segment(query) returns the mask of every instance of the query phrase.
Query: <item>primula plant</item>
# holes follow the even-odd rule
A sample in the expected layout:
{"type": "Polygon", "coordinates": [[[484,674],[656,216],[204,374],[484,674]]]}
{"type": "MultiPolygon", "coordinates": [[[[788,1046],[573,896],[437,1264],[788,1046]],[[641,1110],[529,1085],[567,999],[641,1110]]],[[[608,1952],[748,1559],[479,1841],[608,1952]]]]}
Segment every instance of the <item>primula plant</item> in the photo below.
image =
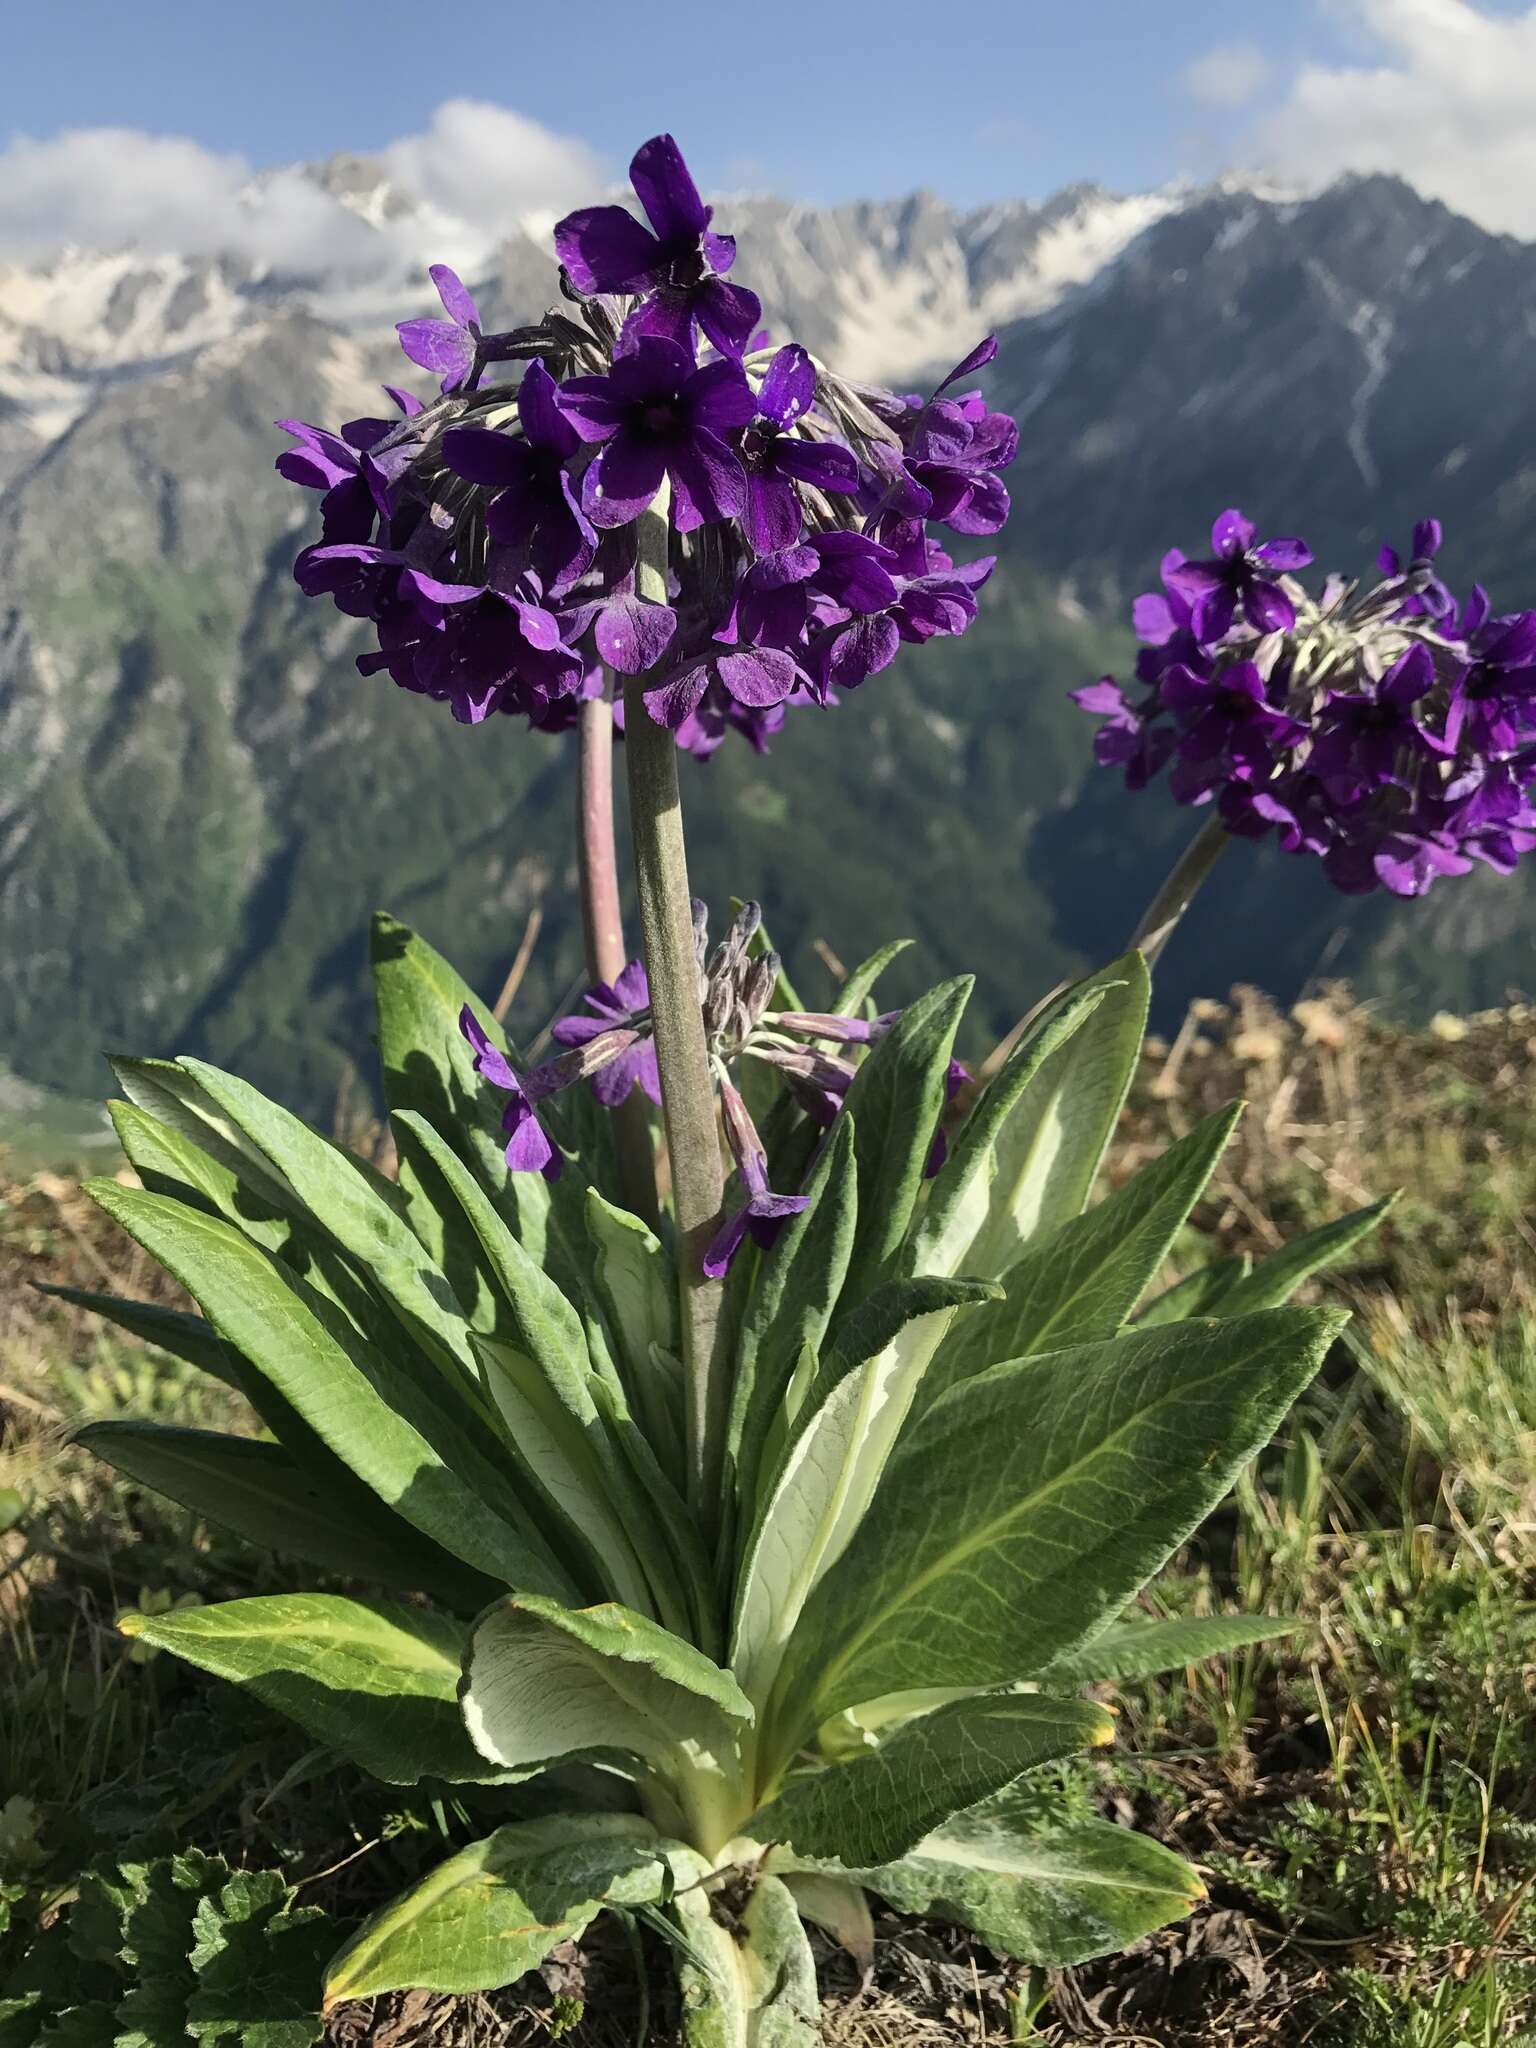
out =
{"type": "MultiPolygon", "coordinates": [[[[1268,1618],[1154,1621],[1136,1595],[1273,1433],[1340,1325],[1335,1311],[1285,1305],[1306,1274],[1372,1225],[1366,1210],[1244,1272],[1228,1262],[1158,1294],[1157,1273],[1231,1134],[1236,1110],[1211,1118],[1103,1200],[1094,1183],[1139,1054],[1149,981],[1136,951],[1043,1004],[984,1085],[954,1060],[968,980],[882,1013],[873,994],[893,946],[850,975],[827,1011],[800,1003],[749,901],[714,942],[688,888],[677,756],[835,707],[911,642],[965,629],[990,565],[952,563],[931,529],[985,536],[1003,523],[1014,426],[959,383],[991,360],[986,342],[932,396],[903,398],[850,383],[790,342],[772,346],[672,142],[658,137],[633,160],[645,221],[614,205],[576,212],[555,229],[566,302],[536,327],[488,334],[459,280],[435,274],[447,318],[404,323],[403,345],[442,390],[334,435],[296,422],[283,473],[323,491],[324,536],[298,558],[299,581],[377,626],[376,668],[475,724],[500,711],[578,731],[582,905],[592,988],[532,1061],[435,951],[389,917],[373,929],[379,1046],[399,1168],[389,1179],[238,1079],[197,1061],[120,1060],[116,1128],[142,1185],[96,1184],[96,1200],[195,1297],[202,1316],[92,1296],[93,1306],[239,1388],[264,1434],[230,1437],[148,1423],[90,1425],[83,1440],[128,1474],[345,1587],[124,1618],[128,1634],[246,1687],[364,1772],[454,1787],[464,1846],[355,1933],[325,1972],[329,2006],[406,1986],[461,1992],[506,1985],[606,1909],[639,1917],[671,1944],[686,2038],[700,2044],[812,2042],[818,2023],[808,1919],[862,1949],[870,1898],[967,1926],[1011,1956],[1061,1965],[1115,1949],[1190,1907],[1202,1888],[1176,1855],[1118,1825],[1054,1818],[1031,1773],[1112,1738],[1090,1686],[1179,1666],[1273,1631],[1268,1618]],[[619,676],[643,959],[624,948],[608,781],[619,676]]],[[[1187,654],[1193,689],[1228,635],[1289,633],[1286,559],[1242,544],[1209,568],[1187,654]]]]}

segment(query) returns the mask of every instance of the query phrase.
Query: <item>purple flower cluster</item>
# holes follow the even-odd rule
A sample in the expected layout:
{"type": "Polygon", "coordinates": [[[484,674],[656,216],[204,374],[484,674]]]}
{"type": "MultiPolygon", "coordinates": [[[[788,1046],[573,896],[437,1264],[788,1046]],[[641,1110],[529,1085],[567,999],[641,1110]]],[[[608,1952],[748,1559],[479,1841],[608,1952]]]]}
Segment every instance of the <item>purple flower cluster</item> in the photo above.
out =
{"type": "Polygon", "coordinates": [[[1442,537],[1439,521],[1420,521],[1408,560],[1384,546],[1370,587],[1331,575],[1313,596],[1295,578],[1313,559],[1300,539],[1256,541],[1253,523],[1231,509],[1213,527],[1211,556],[1192,561],[1176,550],[1163,559],[1160,591],[1137,598],[1132,615],[1140,641],[1134,692],[1107,676],[1072,694],[1081,707],[1103,719],[1094,740],[1097,760],[1122,768],[1128,786],[1139,790],[1167,767],[1171,792],[1181,804],[1214,804],[1227,831],[1247,838],[1274,834],[1285,851],[1318,855],[1334,885],[1348,893],[1424,894],[1437,876],[1466,873],[1476,859],[1506,874],[1536,842],[1536,611],[1495,616],[1481,585],[1457,602],[1434,568],[1442,537]]]}
{"type": "MultiPolygon", "coordinates": [[[[805,1197],[775,1194],[768,1186],[766,1151],[730,1072],[739,1060],[753,1059],[776,1069],[802,1109],[817,1123],[830,1126],[840,1112],[856,1070],[846,1049],[866,1047],[888,1031],[900,1012],[864,1019],[825,1013],[774,1010],[771,1006],[781,970],[778,955],[751,950],[762,919],[757,903],[745,903],[718,947],[708,949],[706,907],[695,902],[694,917],[701,1009],[711,1070],[727,1140],[746,1198],[724,1223],[706,1253],[705,1272],[721,1278],[748,1237],[766,1249],[784,1220],[806,1207],[805,1197]]],[[[520,1074],[490,1040],[469,1006],[460,1015],[460,1029],[473,1050],[475,1071],[508,1096],[502,1118],[508,1167],[559,1178],[563,1157],[538,1118],[539,1102],[584,1079],[599,1102],[613,1109],[637,1086],[657,1104],[660,1098],[646,971],[638,960],[628,964],[613,985],[599,984],[581,998],[585,1009],[557,1021],[550,1035],[568,1051],[520,1074]]],[[[935,1136],[926,1171],[936,1174],[947,1153],[942,1129],[935,1136]]],[[[970,1076],[961,1064],[952,1060],[946,1085],[950,1099],[970,1076]]]]}
{"type": "Polygon", "coordinates": [[[733,726],[761,750],[794,704],[827,706],[891,664],[900,646],[967,629],[992,560],[955,564],[930,527],[972,537],[998,533],[1010,510],[1000,473],[1017,454],[1016,424],[955,383],[991,361],[996,343],[985,341],[926,400],[846,382],[793,343],[771,348],[758,332],[760,301],[730,278],[736,243],[716,231],[675,143],[661,135],[635,154],[630,176],[646,220],[612,204],[572,212],[553,231],[568,303],[531,327],[485,333],[473,296],[445,265],[431,271],[446,316],[400,323],[405,354],[440,379],[441,394],[427,402],[390,390],[400,418],[353,420],[335,434],[297,420],[280,423],[297,441],[276,463],[285,478],[321,493],[322,536],[294,564],[300,587],[375,625],[378,645],[357,666],[446,704],[463,723],[511,712],[546,730],[571,725],[584,698],[605,692],[604,670],[654,676],[645,705],[688,751],[707,756],[733,726]],[[662,502],[669,514],[668,602],[644,602],[636,593],[635,520],[662,502]],[[495,365],[523,363],[518,385],[496,381],[495,365]]]}

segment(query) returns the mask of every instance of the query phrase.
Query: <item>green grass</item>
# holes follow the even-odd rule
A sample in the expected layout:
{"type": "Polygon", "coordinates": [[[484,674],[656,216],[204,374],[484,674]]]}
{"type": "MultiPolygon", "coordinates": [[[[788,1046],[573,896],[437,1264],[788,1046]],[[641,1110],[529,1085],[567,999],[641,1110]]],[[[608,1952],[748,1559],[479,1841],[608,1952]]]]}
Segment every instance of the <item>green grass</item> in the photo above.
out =
{"type": "MultiPolygon", "coordinates": [[[[1211,1897],[1193,1924],[1153,1937],[1143,1953],[1033,1983],[1025,1971],[977,1972],[977,1991],[930,2021],[896,1935],[877,1997],[840,2013],[836,2039],[867,2044],[1030,2039],[1051,2048],[1090,2038],[1193,2048],[1296,2041],[1322,2048],[1493,2048],[1536,2026],[1536,1146],[1536,1020],[1522,1010],[1489,1013],[1457,1033],[1407,1035],[1336,998],[1303,1026],[1245,995],[1193,1019],[1175,1056],[1153,1049],[1110,1167],[1112,1179],[1234,1094],[1251,1100],[1242,1136],[1174,1269],[1225,1251],[1256,1250],[1398,1184],[1406,1193],[1379,1239],[1325,1286],[1356,1311],[1349,1333],[1277,1442],[1153,1591],[1163,1612],[1259,1609],[1299,1622],[1295,1632],[1222,1661],[1107,1693],[1122,1734],[1112,1758],[1062,1775],[1054,1796],[1150,1828],[1196,1861],[1211,1897]]],[[[1,1196],[0,1579],[0,1894],[23,1929],[67,1907],[84,1867],[188,1844],[286,1877],[343,1928],[430,1861],[465,1818],[464,1808],[362,1784],[236,1692],[126,1644],[112,1626],[124,1608],[278,1588],[285,1568],[92,1467],[65,1439],[88,1416],[146,1413],[226,1426],[239,1418],[233,1395],[64,1309],[27,1296],[28,1276],[145,1292],[160,1282],[62,1182],[1,1196]]],[[[602,2014],[555,1987],[511,2039],[595,2041],[602,2014]]],[[[467,2011],[441,2020],[446,2043],[494,2038],[467,2011]]]]}

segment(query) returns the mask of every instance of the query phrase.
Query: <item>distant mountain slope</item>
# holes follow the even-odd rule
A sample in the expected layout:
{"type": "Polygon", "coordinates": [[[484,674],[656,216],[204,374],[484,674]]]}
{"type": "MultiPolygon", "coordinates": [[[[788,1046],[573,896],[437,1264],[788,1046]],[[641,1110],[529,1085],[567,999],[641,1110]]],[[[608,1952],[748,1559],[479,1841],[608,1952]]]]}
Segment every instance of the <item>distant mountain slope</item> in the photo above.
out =
{"type": "MultiPolygon", "coordinates": [[[[1158,794],[1132,799],[1088,765],[1088,726],[1063,691],[1128,654],[1122,607],[1170,542],[1192,542],[1228,501],[1353,563],[1427,509],[1451,521],[1453,575],[1492,570],[1509,601],[1536,594],[1526,506],[1536,463],[1535,250],[1487,235],[1392,182],[1371,179],[1301,204],[1234,191],[1122,201],[1089,190],[959,216],[929,198],[821,211],[755,199],[730,209],[769,322],[861,370],[919,383],[993,320],[1003,331],[996,385],[1025,421],[1006,555],[981,622],[963,641],[909,657],[834,715],[798,715],[769,763],[733,746],[685,781],[701,892],[757,891],[813,994],[825,984],[812,939],[850,959],[898,932],[918,938],[897,989],[965,966],[980,969],[983,1018],[999,1028],[1057,977],[1116,944],[1192,821],[1158,794]]],[[[202,1049],[322,1113],[349,1065],[369,1059],[360,968],[366,913],[379,902],[414,920],[488,986],[497,982],[535,900],[548,914],[523,1012],[540,1022],[580,965],[569,901],[569,755],[504,723],[474,731],[354,670],[349,622],[298,597],[287,572],[311,507],[272,475],[276,416],[345,417],[377,377],[398,371],[387,324],[416,301],[385,272],[348,283],[257,275],[222,261],[74,255],[0,283],[0,904],[9,966],[0,983],[0,1050],[21,1076],[81,1092],[100,1086],[99,1048],[202,1049]]],[[[1286,992],[1324,959],[1377,989],[1468,1004],[1532,981],[1529,888],[1479,876],[1405,910],[1337,899],[1306,866],[1240,848],[1166,963],[1167,1000],[1245,975],[1286,992]]],[[[471,273],[494,318],[537,311],[554,283],[547,255],[519,229],[471,273]]],[[[377,235],[417,221],[410,201],[351,159],[323,168],[377,235]]]]}

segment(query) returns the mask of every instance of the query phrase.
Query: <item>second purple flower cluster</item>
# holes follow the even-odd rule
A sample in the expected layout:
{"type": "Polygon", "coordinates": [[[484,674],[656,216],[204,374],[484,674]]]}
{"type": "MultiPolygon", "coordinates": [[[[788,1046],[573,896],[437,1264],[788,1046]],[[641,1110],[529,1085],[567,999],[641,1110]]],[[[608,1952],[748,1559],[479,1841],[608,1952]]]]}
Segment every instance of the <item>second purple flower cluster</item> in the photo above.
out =
{"type": "Polygon", "coordinates": [[[1128,787],[1142,789],[1165,768],[1177,802],[1214,806],[1227,831],[1244,837],[1275,835],[1286,851],[1318,855],[1332,883],[1345,892],[1421,896],[1438,876],[1463,874],[1478,860],[1505,874],[1536,842],[1536,610],[1497,615],[1480,584],[1458,602],[1436,571],[1443,532],[1434,519],[1418,523],[1408,559],[1384,546],[1369,587],[1332,574],[1314,597],[1296,579],[1313,557],[1300,539],[1257,540],[1253,523],[1231,509],[1213,527],[1211,556],[1192,561],[1175,549],[1162,561],[1162,590],[1137,598],[1132,615],[1142,646],[1131,691],[1109,676],[1072,694],[1083,708],[1103,719],[1094,741],[1097,760],[1123,769],[1128,787]]]}

